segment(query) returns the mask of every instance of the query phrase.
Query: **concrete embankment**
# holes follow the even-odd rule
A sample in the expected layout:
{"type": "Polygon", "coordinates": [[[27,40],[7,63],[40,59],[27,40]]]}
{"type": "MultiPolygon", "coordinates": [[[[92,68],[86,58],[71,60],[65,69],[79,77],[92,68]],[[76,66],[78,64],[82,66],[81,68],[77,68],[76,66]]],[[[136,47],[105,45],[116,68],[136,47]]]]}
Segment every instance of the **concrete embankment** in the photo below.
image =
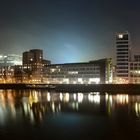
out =
{"type": "Polygon", "coordinates": [[[26,84],[12,84],[10,83],[6,84],[8,83],[4,84],[1,83],[0,85],[0,89],[26,89],[26,84]]]}
{"type": "Polygon", "coordinates": [[[94,85],[88,84],[90,85],[85,84],[81,85],[82,84],[77,85],[73,84],[0,84],[0,89],[46,89],[48,90],[53,89],[57,91],[68,92],[88,92],[92,91],[103,92],[130,92],[130,91],[139,93],[140,95],[140,84],[92,84],[94,85]]]}
{"type": "Polygon", "coordinates": [[[58,85],[56,86],[56,90],[60,91],[64,91],[79,92],[88,92],[93,91],[97,92],[95,91],[102,92],[119,92],[117,91],[122,92],[136,92],[140,94],[140,84],[102,84],[86,85],[66,85],[62,84],[64,85],[58,85]]]}

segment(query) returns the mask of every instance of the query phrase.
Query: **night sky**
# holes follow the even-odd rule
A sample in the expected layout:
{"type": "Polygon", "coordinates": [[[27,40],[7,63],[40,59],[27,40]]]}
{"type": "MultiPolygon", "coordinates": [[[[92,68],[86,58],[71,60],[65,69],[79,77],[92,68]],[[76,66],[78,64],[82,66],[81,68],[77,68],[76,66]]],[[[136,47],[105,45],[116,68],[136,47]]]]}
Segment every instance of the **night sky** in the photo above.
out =
{"type": "Polygon", "coordinates": [[[139,45],[140,43],[140,0],[0,0],[0,53],[9,53],[22,54],[22,52],[37,48],[44,50],[44,55],[45,59],[50,59],[54,63],[80,62],[103,58],[108,57],[113,57],[115,54],[115,33],[118,32],[129,31],[131,35],[132,45],[135,51],[140,51],[139,45]]]}

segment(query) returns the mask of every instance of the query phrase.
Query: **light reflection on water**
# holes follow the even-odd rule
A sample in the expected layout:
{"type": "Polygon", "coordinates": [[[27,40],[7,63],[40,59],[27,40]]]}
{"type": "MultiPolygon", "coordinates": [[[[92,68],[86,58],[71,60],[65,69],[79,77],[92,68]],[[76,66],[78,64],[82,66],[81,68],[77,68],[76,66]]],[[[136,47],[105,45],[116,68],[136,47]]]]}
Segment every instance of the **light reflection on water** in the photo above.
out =
{"type": "Polygon", "coordinates": [[[34,124],[42,123],[45,119],[50,114],[58,116],[60,114],[67,113],[75,113],[75,112],[83,115],[87,114],[92,117],[97,116],[108,118],[113,117],[111,118],[119,117],[119,115],[122,115],[135,118],[136,120],[140,118],[140,95],[136,95],[120,94],[112,95],[108,93],[100,94],[99,92],[81,93],[62,93],[52,92],[37,90],[18,90],[20,91],[12,90],[0,90],[0,126],[4,126],[8,124],[9,120],[14,122],[22,120],[23,118],[28,121],[31,125],[34,124]],[[119,112],[123,110],[123,112],[119,112]]]}
{"type": "Polygon", "coordinates": [[[38,91],[34,90],[24,91],[4,90],[0,90],[0,123],[1,123],[5,122],[7,117],[10,113],[10,116],[14,119],[17,115],[17,111],[21,111],[22,110],[24,114],[30,118],[31,122],[33,122],[36,118],[37,115],[39,117],[36,119],[42,120],[43,116],[46,112],[52,112],[54,113],[64,111],[60,108],[63,103],[67,103],[69,108],[73,110],[79,110],[79,104],[84,104],[84,103],[96,105],[100,106],[101,99],[105,104],[105,107],[109,116],[111,112],[115,112],[115,108],[120,105],[124,106],[126,105],[134,111],[136,116],[140,117],[140,96],[133,95],[129,96],[128,94],[124,94],[110,95],[107,92],[105,95],[101,95],[98,93],[58,93],[52,92],[52,93],[45,91],[38,91]],[[18,106],[18,110],[16,107],[17,100],[19,102],[18,106]]]}

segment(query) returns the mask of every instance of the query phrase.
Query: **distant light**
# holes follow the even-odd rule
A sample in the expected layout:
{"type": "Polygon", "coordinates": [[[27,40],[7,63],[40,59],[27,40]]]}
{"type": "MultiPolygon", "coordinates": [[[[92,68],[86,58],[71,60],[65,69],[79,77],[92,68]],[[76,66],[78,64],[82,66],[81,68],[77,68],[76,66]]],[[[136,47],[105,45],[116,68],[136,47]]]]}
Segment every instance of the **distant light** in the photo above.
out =
{"type": "Polygon", "coordinates": [[[99,84],[100,82],[100,78],[89,78],[89,84],[94,83],[99,84]]]}
{"type": "Polygon", "coordinates": [[[75,74],[78,74],[78,71],[68,71],[68,74],[73,74],[71,75],[75,74]]]}
{"type": "Polygon", "coordinates": [[[121,39],[124,37],[122,36],[124,35],[120,34],[117,36],[121,39]]]}

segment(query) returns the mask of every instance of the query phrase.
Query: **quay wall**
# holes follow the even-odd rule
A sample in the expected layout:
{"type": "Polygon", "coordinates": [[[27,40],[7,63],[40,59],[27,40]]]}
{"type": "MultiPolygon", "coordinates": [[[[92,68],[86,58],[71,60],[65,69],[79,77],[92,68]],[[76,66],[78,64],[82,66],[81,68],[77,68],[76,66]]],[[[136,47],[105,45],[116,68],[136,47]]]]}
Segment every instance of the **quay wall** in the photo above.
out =
{"type": "Polygon", "coordinates": [[[43,89],[50,90],[52,89],[57,91],[72,92],[88,92],[92,91],[99,92],[119,92],[117,91],[123,92],[127,92],[132,91],[140,93],[140,84],[0,84],[0,89],[43,89]]]}

